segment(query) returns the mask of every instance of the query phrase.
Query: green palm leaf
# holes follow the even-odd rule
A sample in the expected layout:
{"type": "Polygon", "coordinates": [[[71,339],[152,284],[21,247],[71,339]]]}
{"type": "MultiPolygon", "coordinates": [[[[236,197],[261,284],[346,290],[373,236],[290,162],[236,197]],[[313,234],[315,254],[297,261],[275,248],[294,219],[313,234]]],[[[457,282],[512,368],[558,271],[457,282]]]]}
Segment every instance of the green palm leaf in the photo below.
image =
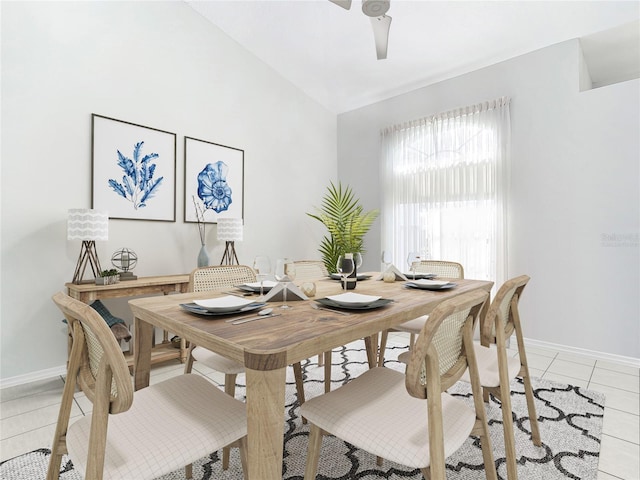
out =
{"type": "Polygon", "coordinates": [[[323,237],[319,249],[325,265],[330,273],[335,272],[337,259],[342,254],[350,252],[357,252],[364,253],[363,238],[368,231],[379,214],[378,210],[363,213],[363,209],[350,187],[343,187],[340,182],[336,185],[331,182],[323,199],[320,208],[316,208],[317,213],[306,213],[311,217],[323,223],[329,232],[329,236],[323,237]]]}

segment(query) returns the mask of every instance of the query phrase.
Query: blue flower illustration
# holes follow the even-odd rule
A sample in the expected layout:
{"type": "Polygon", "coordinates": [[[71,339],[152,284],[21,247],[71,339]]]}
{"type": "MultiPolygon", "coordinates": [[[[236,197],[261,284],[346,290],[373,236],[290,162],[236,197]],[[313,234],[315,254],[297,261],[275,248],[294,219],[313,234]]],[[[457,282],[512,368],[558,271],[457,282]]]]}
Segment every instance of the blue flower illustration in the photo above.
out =
{"type": "Polygon", "coordinates": [[[232,201],[232,191],[227,183],[226,178],[228,171],[228,167],[223,161],[219,161],[214,164],[207,164],[205,168],[198,174],[198,196],[204,202],[205,208],[213,210],[218,213],[228,209],[232,201]]]}
{"type": "Polygon", "coordinates": [[[140,158],[143,141],[135,143],[133,154],[133,160],[126,157],[118,150],[118,164],[124,172],[121,183],[113,179],[109,179],[108,183],[115,193],[132,202],[134,209],[146,206],[146,202],[156,194],[163,180],[163,177],[153,180],[156,164],[149,163],[150,160],[160,156],[156,153],[152,153],[140,158]]]}

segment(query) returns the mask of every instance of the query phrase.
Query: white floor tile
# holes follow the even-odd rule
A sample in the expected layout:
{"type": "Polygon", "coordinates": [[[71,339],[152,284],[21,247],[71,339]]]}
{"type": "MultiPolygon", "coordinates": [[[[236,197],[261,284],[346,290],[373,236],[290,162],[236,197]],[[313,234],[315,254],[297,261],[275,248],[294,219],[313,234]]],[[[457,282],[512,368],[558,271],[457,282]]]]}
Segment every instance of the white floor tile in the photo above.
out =
{"type": "Polygon", "coordinates": [[[603,424],[603,434],[618,438],[633,443],[638,444],[640,441],[640,416],[614,409],[605,407],[605,410],[603,424]]]}
{"type": "Polygon", "coordinates": [[[593,367],[597,361],[595,359],[588,357],[582,355],[564,352],[559,352],[556,358],[558,359],[590,366],[593,367]]]}
{"type": "Polygon", "coordinates": [[[11,458],[30,452],[39,448],[50,448],[52,443],[55,432],[55,424],[39,428],[15,437],[7,438],[3,438],[0,442],[0,461],[4,461],[11,458]]]}
{"type": "Polygon", "coordinates": [[[62,396],[62,389],[57,388],[53,390],[49,390],[24,397],[16,398],[12,400],[5,401],[1,403],[0,412],[0,418],[3,419],[41,408],[47,407],[53,405],[59,404],[62,396]]]}
{"type": "MultiPolygon", "coordinates": [[[[525,348],[527,357],[531,354],[536,354],[553,358],[557,356],[559,352],[554,350],[538,347],[534,347],[530,346],[525,343],[525,348]]],[[[513,340],[512,344],[514,347],[517,343],[513,340]]]]}
{"type": "Polygon", "coordinates": [[[593,366],[585,365],[558,359],[556,357],[547,370],[547,372],[583,380],[588,382],[592,376],[593,366]]]}
{"type": "Polygon", "coordinates": [[[637,415],[640,415],[640,394],[635,393],[611,387],[590,382],[588,386],[588,390],[593,390],[605,394],[605,406],[611,408],[637,415]]]}
{"type": "Polygon", "coordinates": [[[609,370],[600,369],[596,367],[591,378],[591,382],[625,390],[636,393],[640,393],[640,381],[638,377],[634,375],[629,375],[609,370]]]}
{"type": "Polygon", "coordinates": [[[621,480],[620,477],[616,477],[603,472],[599,470],[598,472],[597,479],[598,480],[621,480]]]}
{"type": "Polygon", "coordinates": [[[602,438],[599,465],[599,470],[610,475],[626,480],[635,480],[640,478],[640,446],[608,435],[603,435],[602,438]]]}
{"type": "Polygon", "coordinates": [[[52,390],[59,390],[61,393],[64,383],[60,377],[57,376],[52,378],[29,383],[12,387],[5,388],[0,390],[0,401],[3,402],[8,401],[27,396],[52,390]]]}
{"type": "MultiPolygon", "coordinates": [[[[0,429],[2,432],[2,438],[12,437],[44,426],[56,423],[59,414],[60,404],[56,404],[17,415],[0,420],[0,429]]],[[[82,414],[79,408],[74,404],[71,411],[71,416],[77,416],[82,414]]]]}
{"type": "Polygon", "coordinates": [[[578,386],[583,388],[587,388],[588,382],[585,380],[578,379],[576,378],[554,373],[547,371],[540,377],[547,380],[554,381],[560,383],[569,384],[574,386],[578,386]]]}
{"type": "Polygon", "coordinates": [[[630,375],[640,376],[640,370],[639,368],[626,365],[623,365],[611,362],[604,361],[598,360],[596,363],[596,367],[602,369],[614,371],[630,375]]]}
{"type": "Polygon", "coordinates": [[[542,371],[546,371],[554,361],[554,359],[550,357],[527,352],[526,355],[529,368],[534,368],[542,371]]]}

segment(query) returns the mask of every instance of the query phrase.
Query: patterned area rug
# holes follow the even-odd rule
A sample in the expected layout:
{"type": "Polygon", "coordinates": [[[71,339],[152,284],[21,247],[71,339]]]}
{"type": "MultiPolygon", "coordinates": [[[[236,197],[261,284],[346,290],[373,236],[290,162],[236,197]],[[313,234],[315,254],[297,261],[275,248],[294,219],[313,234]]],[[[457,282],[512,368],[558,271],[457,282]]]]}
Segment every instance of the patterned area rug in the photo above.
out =
{"type": "MultiPolygon", "coordinates": [[[[537,410],[543,445],[536,448],[529,438],[529,424],[523,386],[517,379],[511,386],[519,477],[521,480],[556,479],[596,480],[604,409],[604,395],[577,387],[533,378],[537,410]]],[[[324,480],[422,479],[420,472],[388,461],[378,468],[374,456],[336,438],[327,436],[323,439],[318,478],[324,480]]],[[[292,372],[289,368],[284,419],[284,446],[283,479],[303,480],[309,426],[301,425],[292,372]]],[[[45,478],[50,450],[43,448],[0,463],[0,478],[7,480],[33,480],[45,478]]],[[[485,479],[480,443],[470,437],[460,450],[447,459],[447,478],[459,480],[485,479]]],[[[344,347],[333,352],[333,388],[360,374],[367,368],[364,350],[344,347]]],[[[221,470],[221,452],[215,452],[194,464],[194,479],[243,479],[237,448],[231,450],[231,467],[226,471],[221,470]]],[[[499,479],[506,480],[506,470],[500,406],[492,397],[487,409],[496,464],[499,479]]],[[[315,357],[304,364],[306,394],[309,399],[323,392],[323,367],[318,367],[315,357]]],[[[66,456],[62,464],[60,480],[78,480],[82,478],[66,456]]],[[[405,348],[389,348],[385,366],[403,371],[403,366],[395,359],[405,348]]],[[[471,402],[469,386],[459,382],[449,391],[471,402]]],[[[183,469],[164,476],[160,480],[184,480],[183,469]]],[[[244,385],[238,385],[237,391],[238,399],[244,395],[244,385]]]]}

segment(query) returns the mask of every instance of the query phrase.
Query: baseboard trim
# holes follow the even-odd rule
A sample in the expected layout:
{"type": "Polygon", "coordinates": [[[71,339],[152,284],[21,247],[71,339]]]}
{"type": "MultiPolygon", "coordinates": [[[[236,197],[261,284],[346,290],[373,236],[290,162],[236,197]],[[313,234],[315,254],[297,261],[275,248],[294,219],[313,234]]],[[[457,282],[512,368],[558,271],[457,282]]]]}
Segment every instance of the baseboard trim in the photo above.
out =
{"type": "Polygon", "coordinates": [[[63,376],[67,374],[66,365],[38,371],[27,374],[11,377],[4,379],[0,379],[0,390],[6,388],[17,386],[33,382],[50,379],[59,376],[63,376]]]}
{"type": "Polygon", "coordinates": [[[610,362],[633,367],[640,368],[640,358],[636,358],[601,352],[575,347],[558,344],[528,338],[524,338],[525,346],[529,346],[541,348],[550,348],[556,350],[561,350],[569,353],[573,353],[589,357],[598,360],[610,362]]]}

